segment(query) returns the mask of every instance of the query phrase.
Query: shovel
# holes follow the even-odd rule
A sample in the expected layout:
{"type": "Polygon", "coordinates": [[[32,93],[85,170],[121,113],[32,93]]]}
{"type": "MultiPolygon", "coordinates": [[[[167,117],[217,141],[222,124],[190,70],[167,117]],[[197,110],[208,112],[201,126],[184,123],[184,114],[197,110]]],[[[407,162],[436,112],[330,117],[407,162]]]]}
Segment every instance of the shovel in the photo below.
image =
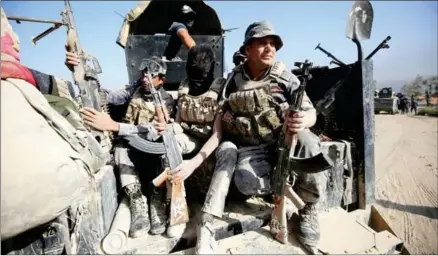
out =
{"type": "Polygon", "coordinates": [[[361,45],[360,40],[366,40],[370,38],[374,14],[372,6],[369,1],[355,1],[350,11],[347,26],[346,33],[346,37],[352,40],[356,44],[358,51],[358,61],[363,61],[363,54],[361,45]]]}

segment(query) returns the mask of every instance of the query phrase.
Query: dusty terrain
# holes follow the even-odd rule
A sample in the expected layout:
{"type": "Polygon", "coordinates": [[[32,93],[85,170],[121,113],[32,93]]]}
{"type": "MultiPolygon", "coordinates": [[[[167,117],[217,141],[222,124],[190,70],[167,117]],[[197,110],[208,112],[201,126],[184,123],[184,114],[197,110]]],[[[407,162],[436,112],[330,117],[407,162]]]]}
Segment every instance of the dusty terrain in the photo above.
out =
{"type": "Polygon", "coordinates": [[[379,210],[399,237],[404,241],[411,254],[438,254],[438,190],[437,143],[438,139],[437,132],[438,118],[396,115],[376,115],[376,144],[375,148],[376,180],[376,198],[379,210]]]}

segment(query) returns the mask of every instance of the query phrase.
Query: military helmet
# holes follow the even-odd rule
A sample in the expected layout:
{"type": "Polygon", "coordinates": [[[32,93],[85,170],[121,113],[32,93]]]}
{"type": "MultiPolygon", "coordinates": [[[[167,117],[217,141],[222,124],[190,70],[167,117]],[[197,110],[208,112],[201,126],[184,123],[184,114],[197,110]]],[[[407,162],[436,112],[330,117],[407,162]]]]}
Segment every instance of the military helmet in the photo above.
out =
{"type": "Polygon", "coordinates": [[[195,10],[194,12],[192,8],[187,5],[183,5],[181,9],[181,11],[184,15],[189,14],[196,15],[196,14],[195,10]]]}
{"type": "Polygon", "coordinates": [[[150,73],[152,77],[156,76],[160,74],[164,76],[166,75],[167,67],[167,66],[163,60],[158,57],[155,56],[150,58],[144,59],[142,59],[142,60],[138,70],[148,72],[150,73]]]}
{"type": "Polygon", "coordinates": [[[283,46],[283,42],[280,36],[276,34],[274,29],[272,25],[267,21],[262,21],[258,22],[255,22],[249,25],[245,32],[245,36],[244,41],[242,46],[241,46],[239,51],[244,55],[245,55],[245,50],[244,48],[252,39],[257,38],[261,38],[269,36],[273,37],[275,41],[275,45],[277,52],[283,46]]]}

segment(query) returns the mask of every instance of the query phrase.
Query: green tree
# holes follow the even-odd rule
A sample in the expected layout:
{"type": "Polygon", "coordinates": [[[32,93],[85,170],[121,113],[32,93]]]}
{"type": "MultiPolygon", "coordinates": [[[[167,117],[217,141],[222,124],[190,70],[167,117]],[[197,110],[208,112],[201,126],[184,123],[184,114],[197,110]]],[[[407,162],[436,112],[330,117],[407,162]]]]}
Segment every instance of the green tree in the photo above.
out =
{"type": "Polygon", "coordinates": [[[433,93],[434,91],[437,92],[438,90],[438,76],[433,76],[431,77],[430,77],[426,80],[425,85],[429,91],[429,93],[433,93]]]}
{"type": "Polygon", "coordinates": [[[423,82],[424,80],[422,76],[421,75],[417,75],[415,79],[411,82],[406,84],[402,87],[402,91],[405,95],[409,96],[413,95],[416,97],[422,94],[424,86],[423,82]]]}

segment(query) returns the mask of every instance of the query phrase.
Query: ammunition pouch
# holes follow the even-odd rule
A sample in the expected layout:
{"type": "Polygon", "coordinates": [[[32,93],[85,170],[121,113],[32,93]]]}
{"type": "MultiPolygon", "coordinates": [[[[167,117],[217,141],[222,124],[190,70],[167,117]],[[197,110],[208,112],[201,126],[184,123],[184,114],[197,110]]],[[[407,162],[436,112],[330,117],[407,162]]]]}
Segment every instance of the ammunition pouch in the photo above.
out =
{"type": "Polygon", "coordinates": [[[124,118],[124,122],[136,125],[141,124],[147,124],[151,122],[155,113],[155,108],[154,103],[144,99],[144,93],[141,86],[135,92],[127,108],[126,113],[124,118]]]}
{"type": "Polygon", "coordinates": [[[272,143],[275,139],[275,134],[277,134],[282,125],[281,122],[274,109],[268,109],[258,114],[245,116],[234,116],[230,111],[226,111],[222,120],[225,129],[235,141],[244,145],[258,145],[264,143],[272,143]]]}
{"type": "Polygon", "coordinates": [[[217,104],[216,100],[208,97],[204,97],[201,99],[193,99],[191,96],[184,95],[178,100],[180,101],[179,106],[181,116],[181,120],[187,122],[201,124],[213,122],[215,117],[215,114],[217,110],[217,104]]]}
{"type": "Polygon", "coordinates": [[[265,88],[260,88],[252,90],[244,91],[240,91],[230,94],[228,101],[230,108],[233,113],[240,114],[250,114],[257,113],[270,108],[269,101],[269,95],[265,88]]]}
{"type": "Polygon", "coordinates": [[[124,120],[124,122],[134,124],[146,124],[150,122],[153,116],[153,114],[150,110],[144,109],[141,108],[134,104],[129,104],[124,120]]]}

